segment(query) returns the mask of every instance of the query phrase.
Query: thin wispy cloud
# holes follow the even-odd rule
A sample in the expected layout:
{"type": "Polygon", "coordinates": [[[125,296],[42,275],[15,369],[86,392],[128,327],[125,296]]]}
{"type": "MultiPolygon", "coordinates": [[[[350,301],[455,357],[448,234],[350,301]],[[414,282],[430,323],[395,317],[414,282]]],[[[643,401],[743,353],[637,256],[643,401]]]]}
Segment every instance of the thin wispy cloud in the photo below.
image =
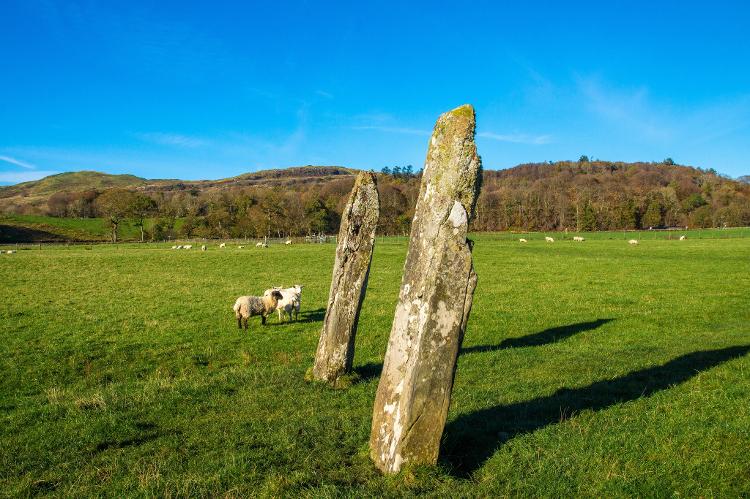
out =
{"type": "Polygon", "coordinates": [[[424,136],[430,136],[430,131],[419,129],[399,127],[395,127],[374,125],[366,125],[364,126],[353,126],[349,128],[356,130],[369,130],[390,133],[424,136]]]}
{"type": "Polygon", "coordinates": [[[22,167],[28,169],[34,169],[37,167],[30,163],[8,156],[0,156],[0,161],[6,162],[14,165],[22,167]]]}
{"type": "Polygon", "coordinates": [[[520,144],[535,145],[542,145],[552,143],[552,137],[548,135],[511,134],[499,134],[491,132],[481,132],[476,134],[479,137],[486,138],[497,141],[520,144]]]}
{"type": "MultiPolygon", "coordinates": [[[[501,134],[490,132],[480,132],[476,136],[496,141],[520,144],[533,145],[542,145],[552,143],[552,136],[548,135],[514,134],[501,134]]],[[[352,126],[351,129],[356,130],[369,130],[381,132],[407,135],[426,136],[430,136],[431,132],[427,130],[403,127],[398,127],[375,125],[364,125],[360,126],[352,126]]]]}
{"type": "Polygon", "coordinates": [[[315,92],[317,96],[318,95],[327,99],[333,99],[334,97],[334,95],[328,92],[321,90],[316,90],[315,92]]]}
{"type": "Polygon", "coordinates": [[[655,99],[651,96],[648,88],[644,86],[627,91],[604,84],[599,78],[578,78],[578,86],[582,96],[584,106],[595,116],[611,126],[625,129],[631,134],[643,140],[656,143],[671,144],[687,149],[696,144],[715,141],[748,128],[750,121],[750,95],[742,95],[731,98],[707,102],[687,108],[655,99]]]}
{"type": "Polygon", "coordinates": [[[5,184],[13,184],[37,180],[47,176],[61,173],[57,171],[51,171],[35,170],[31,171],[27,170],[28,171],[20,171],[0,172],[0,183],[5,184]]]}
{"type": "Polygon", "coordinates": [[[153,132],[148,133],[140,133],[134,134],[140,139],[144,141],[160,145],[172,146],[190,148],[195,148],[207,145],[211,142],[205,139],[196,137],[173,133],[153,132]]]}
{"type": "Polygon", "coordinates": [[[668,110],[651,102],[647,87],[641,87],[634,90],[623,90],[609,87],[605,85],[597,78],[578,78],[578,87],[583,97],[586,108],[595,115],[607,122],[616,126],[627,129],[648,140],[666,141],[672,138],[675,132],[674,127],[669,123],[678,123],[672,120],[667,121],[663,119],[669,115],[668,110]]]}

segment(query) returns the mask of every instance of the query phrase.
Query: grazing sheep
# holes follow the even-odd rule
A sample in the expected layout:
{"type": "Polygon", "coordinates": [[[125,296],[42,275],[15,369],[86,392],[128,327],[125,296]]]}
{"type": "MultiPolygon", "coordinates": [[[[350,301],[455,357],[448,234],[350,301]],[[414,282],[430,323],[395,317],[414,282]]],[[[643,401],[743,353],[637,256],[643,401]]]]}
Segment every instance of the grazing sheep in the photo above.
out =
{"type": "Polygon", "coordinates": [[[173,250],[177,249],[177,247],[178,246],[174,245],[170,248],[173,250]]]}
{"type": "Polygon", "coordinates": [[[289,316],[289,319],[292,320],[292,313],[294,313],[294,320],[297,320],[301,307],[301,295],[303,287],[302,285],[297,284],[289,288],[275,287],[265,291],[263,296],[268,296],[271,292],[276,291],[280,292],[283,297],[278,303],[276,309],[278,312],[280,322],[282,319],[282,313],[289,316]]]}
{"type": "Polygon", "coordinates": [[[268,244],[264,242],[259,242],[254,246],[264,248],[268,248],[268,244]]]}
{"type": "Polygon", "coordinates": [[[246,246],[243,245],[241,245],[237,247],[239,248],[237,249],[242,249],[246,246]]]}
{"type": "Polygon", "coordinates": [[[639,244],[638,240],[632,239],[627,242],[631,245],[637,245],[639,244]]]}
{"type": "Polygon", "coordinates": [[[680,241],[682,241],[686,239],[686,236],[685,235],[681,235],[679,238],[680,241]]]}
{"type": "Polygon", "coordinates": [[[174,248],[178,250],[183,249],[183,246],[181,245],[179,245],[174,248]]]}
{"type": "Polygon", "coordinates": [[[292,243],[293,242],[289,239],[285,241],[285,245],[291,245],[292,243]]]}
{"type": "Polygon", "coordinates": [[[15,254],[16,252],[16,250],[8,250],[7,249],[6,254],[15,254]]]}
{"type": "Polygon", "coordinates": [[[183,249],[188,250],[192,249],[192,245],[185,245],[184,244],[183,249]]]}
{"type": "Polygon", "coordinates": [[[585,239],[583,237],[579,236],[574,236],[573,239],[573,241],[579,242],[583,242],[585,239]]]}
{"type": "Polygon", "coordinates": [[[519,242],[523,243],[527,243],[528,242],[525,238],[521,238],[520,237],[519,242]]]}
{"type": "Polygon", "coordinates": [[[201,247],[201,251],[206,251],[206,245],[202,245],[201,247]]]}
{"type": "Polygon", "coordinates": [[[554,243],[554,239],[552,237],[546,236],[545,239],[545,241],[550,243],[554,243]]]}
{"type": "Polygon", "coordinates": [[[276,290],[272,290],[269,294],[261,297],[253,296],[242,296],[237,299],[233,307],[237,321],[238,328],[248,330],[248,319],[253,316],[260,315],[262,324],[265,325],[267,316],[271,314],[276,308],[278,302],[282,297],[281,293],[276,290]]]}
{"type": "Polygon", "coordinates": [[[219,246],[219,248],[224,248],[226,247],[226,243],[221,243],[219,246]]]}

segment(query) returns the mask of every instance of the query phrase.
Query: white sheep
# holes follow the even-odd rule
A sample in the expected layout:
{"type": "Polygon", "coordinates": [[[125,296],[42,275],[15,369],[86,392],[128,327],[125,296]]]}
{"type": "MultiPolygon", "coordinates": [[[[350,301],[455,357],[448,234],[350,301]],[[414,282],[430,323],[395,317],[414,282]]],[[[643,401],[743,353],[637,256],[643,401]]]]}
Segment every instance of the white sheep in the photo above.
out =
{"type": "Polygon", "coordinates": [[[293,242],[289,239],[285,241],[285,245],[291,245],[292,243],[293,242]]]}
{"type": "Polygon", "coordinates": [[[680,241],[682,241],[686,239],[686,236],[685,235],[681,235],[679,238],[680,241]]]}
{"type": "Polygon", "coordinates": [[[177,247],[178,246],[174,245],[170,248],[173,250],[177,249],[177,247]]]}
{"type": "Polygon", "coordinates": [[[268,244],[264,242],[259,242],[255,245],[256,247],[267,248],[268,246],[268,244]]]}
{"type": "Polygon", "coordinates": [[[283,298],[279,300],[276,307],[279,317],[280,322],[282,319],[282,313],[289,316],[289,319],[292,320],[292,314],[294,311],[294,320],[297,320],[301,307],[301,295],[303,287],[302,285],[297,284],[289,288],[275,287],[265,291],[263,296],[268,296],[271,292],[276,291],[280,292],[283,298]]]}
{"type": "Polygon", "coordinates": [[[638,240],[632,239],[627,242],[631,245],[637,245],[639,244],[638,240]]]}
{"type": "Polygon", "coordinates": [[[183,249],[183,246],[181,245],[179,245],[174,248],[178,250],[183,249]]]}
{"type": "Polygon", "coordinates": [[[184,244],[183,249],[188,250],[192,249],[192,245],[185,245],[184,244]]]}
{"type": "Polygon", "coordinates": [[[579,236],[574,236],[573,239],[573,241],[579,242],[583,242],[585,239],[583,237],[579,236]]]}
{"type": "Polygon", "coordinates": [[[206,251],[206,245],[202,245],[201,247],[201,251],[206,251]]]}
{"type": "Polygon", "coordinates": [[[6,254],[15,254],[16,252],[16,250],[8,250],[7,249],[6,254]]]}
{"type": "Polygon", "coordinates": [[[552,237],[546,236],[545,239],[545,241],[550,243],[554,243],[554,239],[552,237]]]}
{"type": "Polygon", "coordinates": [[[242,249],[246,246],[243,245],[240,245],[239,244],[238,249],[242,249]]]}
{"type": "Polygon", "coordinates": [[[219,246],[219,248],[224,248],[226,247],[226,243],[221,243],[219,246]]]}
{"type": "Polygon", "coordinates": [[[521,238],[520,237],[519,242],[523,243],[527,243],[528,242],[525,238],[521,238]]]}

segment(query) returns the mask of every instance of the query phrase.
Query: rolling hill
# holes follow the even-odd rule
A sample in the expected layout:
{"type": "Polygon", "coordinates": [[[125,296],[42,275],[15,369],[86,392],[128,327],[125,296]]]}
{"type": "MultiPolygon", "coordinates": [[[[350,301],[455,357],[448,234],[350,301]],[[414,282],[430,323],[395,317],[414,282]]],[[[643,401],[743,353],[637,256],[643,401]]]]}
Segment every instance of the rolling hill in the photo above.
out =
{"type": "Polygon", "coordinates": [[[0,198],[8,198],[16,196],[23,197],[36,197],[48,195],[63,191],[74,192],[96,189],[102,190],[110,188],[124,188],[137,187],[147,184],[148,180],[132,175],[116,175],[103,173],[95,171],[78,171],[58,174],[45,177],[39,180],[26,182],[0,188],[0,198]]]}
{"type": "MultiPolygon", "coordinates": [[[[130,175],[111,175],[95,172],[72,172],[0,189],[0,222],[7,237],[16,238],[20,230],[34,241],[47,234],[48,239],[97,240],[108,238],[104,218],[109,216],[103,193],[116,188],[123,192],[113,197],[145,200],[150,221],[142,225],[153,241],[169,237],[255,237],[337,233],[340,216],[357,170],[338,166],[305,166],[254,172],[217,180],[146,179],[130,175]]],[[[750,184],[719,175],[715,171],[664,163],[643,162],[631,163],[603,161],[563,161],[552,163],[530,163],[503,170],[484,170],[483,185],[472,227],[473,231],[555,231],[564,230],[587,231],[653,228],[675,226],[700,228],[750,226],[750,184]]],[[[380,234],[407,234],[419,189],[420,175],[398,169],[377,175],[381,203],[380,234]]],[[[122,237],[141,232],[125,228],[139,218],[131,213],[120,214],[122,237]]]]}
{"type": "Polygon", "coordinates": [[[213,180],[148,179],[126,174],[116,175],[92,171],[67,172],[46,177],[36,181],[31,181],[8,186],[0,186],[0,213],[44,214],[47,201],[52,195],[62,193],[76,193],[88,191],[101,191],[116,188],[147,192],[194,191],[253,186],[262,186],[295,185],[325,182],[330,179],[353,175],[357,170],[336,166],[309,166],[263,170],[223,179],[213,180]]]}

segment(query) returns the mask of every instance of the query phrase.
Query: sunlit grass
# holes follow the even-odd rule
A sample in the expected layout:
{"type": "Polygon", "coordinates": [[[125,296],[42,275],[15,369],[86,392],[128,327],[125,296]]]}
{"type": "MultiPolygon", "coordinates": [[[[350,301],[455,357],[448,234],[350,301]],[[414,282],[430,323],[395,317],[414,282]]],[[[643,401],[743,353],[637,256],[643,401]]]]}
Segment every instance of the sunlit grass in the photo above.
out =
{"type": "Polygon", "coordinates": [[[47,493],[63,496],[98,495],[393,495],[428,492],[444,495],[641,495],[738,496],[750,494],[750,246],[750,238],[722,238],[719,231],[714,238],[689,237],[684,241],[641,238],[641,245],[630,247],[623,239],[587,234],[584,244],[563,240],[546,245],[541,234],[522,245],[515,235],[477,235],[474,253],[479,282],[461,357],[439,466],[410,469],[396,477],[383,477],[370,465],[367,450],[373,399],[397,297],[407,241],[379,238],[357,338],[355,365],[362,381],[343,391],[304,383],[304,371],[311,365],[329,287],[334,246],[302,245],[220,250],[212,243],[207,251],[171,251],[166,244],[45,248],[0,256],[0,433],[0,488],[9,495],[47,493]],[[248,333],[238,332],[231,309],[234,298],[276,285],[305,284],[301,321],[262,327],[255,317],[248,333]]]}

